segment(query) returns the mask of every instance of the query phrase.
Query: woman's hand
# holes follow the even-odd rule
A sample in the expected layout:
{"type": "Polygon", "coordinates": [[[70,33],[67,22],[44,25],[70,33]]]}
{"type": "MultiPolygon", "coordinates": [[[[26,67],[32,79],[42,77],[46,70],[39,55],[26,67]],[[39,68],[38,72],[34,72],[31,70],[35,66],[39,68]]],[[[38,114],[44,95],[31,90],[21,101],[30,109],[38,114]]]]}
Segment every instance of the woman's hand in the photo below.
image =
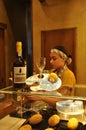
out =
{"type": "Polygon", "coordinates": [[[58,89],[58,92],[62,94],[63,95],[70,96],[72,91],[72,87],[64,86],[62,86],[62,87],[58,89]]]}

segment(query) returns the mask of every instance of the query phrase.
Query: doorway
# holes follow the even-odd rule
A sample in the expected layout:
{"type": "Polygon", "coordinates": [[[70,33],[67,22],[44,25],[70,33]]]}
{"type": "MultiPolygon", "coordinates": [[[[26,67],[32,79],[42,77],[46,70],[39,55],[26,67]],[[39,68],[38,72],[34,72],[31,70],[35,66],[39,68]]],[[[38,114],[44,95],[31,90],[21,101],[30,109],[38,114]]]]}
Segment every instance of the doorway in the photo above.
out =
{"type": "Polygon", "coordinates": [[[50,58],[49,60],[49,55],[51,48],[52,48],[57,45],[61,45],[65,47],[70,55],[72,56],[72,61],[73,61],[71,65],[69,67],[74,73],[76,77],[76,62],[75,58],[76,60],[76,54],[75,56],[76,52],[76,28],[68,28],[66,29],[51,30],[47,31],[41,31],[41,55],[46,57],[47,59],[46,69],[51,69],[51,67],[49,62],[50,58]]]}

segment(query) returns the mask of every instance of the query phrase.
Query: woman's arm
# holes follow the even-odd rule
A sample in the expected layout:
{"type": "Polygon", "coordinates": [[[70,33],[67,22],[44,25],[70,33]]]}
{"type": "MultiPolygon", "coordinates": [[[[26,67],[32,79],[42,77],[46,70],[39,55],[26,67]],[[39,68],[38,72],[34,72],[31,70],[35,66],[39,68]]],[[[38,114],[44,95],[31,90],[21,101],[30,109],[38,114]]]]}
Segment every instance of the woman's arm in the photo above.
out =
{"type": "MultiPolygon", "coordinates": [[[[53,97],[43,96],[28,96],[28,99],[34,101],[43,101],[49,104],[50,105],[55,106],[56,104],[56,102],[63,100],[67,100],[65,99],[53,97]]],[[[60,94],[67,96],[65,95],[70,96],[71,95],[72,87],[65,86],[61,86],[60,90],[59,88],[57,92],[62,93],[60,94]]]]}
{"type": "Polygon", "coordinates": [[[63,95],[67,96],[71,96],[71,94],[73,90],[74,87],[66,86],[61,86],[58,90],[58,92],[62,94],[63,95]]]}
{"type": "Polygon", "coordinates": [[[28,96],[28,99],[34,101],[43,101],[49,104],[50,105],[55,106],[57,101],[60,101],[65,99],[56,98],[44,96],[28,96]]]}

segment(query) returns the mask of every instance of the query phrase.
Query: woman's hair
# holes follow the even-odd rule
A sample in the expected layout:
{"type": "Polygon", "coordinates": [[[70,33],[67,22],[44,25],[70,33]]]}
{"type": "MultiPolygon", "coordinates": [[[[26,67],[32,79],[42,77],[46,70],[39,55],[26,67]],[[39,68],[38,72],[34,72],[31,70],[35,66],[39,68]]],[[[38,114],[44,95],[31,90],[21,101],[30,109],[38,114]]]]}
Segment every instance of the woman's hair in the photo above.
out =
{"type": "Polygon", "coordinates": [[[55,53],[59,54],[60,57],[65,58],[65,62],[68,66],[72,61],[72,56],[68,54],[67,50],[63,47],[65,46],[55,46],[52,50],[51,48],[51,52],[55,52],[55,53]]]}

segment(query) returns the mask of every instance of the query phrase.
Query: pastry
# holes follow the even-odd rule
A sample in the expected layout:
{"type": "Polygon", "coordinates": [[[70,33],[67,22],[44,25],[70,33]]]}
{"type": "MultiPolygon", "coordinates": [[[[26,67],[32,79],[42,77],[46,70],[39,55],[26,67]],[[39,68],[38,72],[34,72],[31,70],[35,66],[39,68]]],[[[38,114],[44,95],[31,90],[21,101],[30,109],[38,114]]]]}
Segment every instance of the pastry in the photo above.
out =
{"type": "Polygon", "coordinates": [[[53,127],[57,125],[60,121],[60,117],[56,114],[52,115],[48,120],[49,127],[50,126],[52,126],[53,127]]]}
{"type": "Polygon", "coordinates": [[[37,113],[39,114],[35,114],[33,115],[29,118],[29,122],[31,125],[35,125],[41,122],[43,118],[41,114],[37,113]]]}
{"type": "Polygon", "coordinates": [[[56,73],[52,72],[53,73],[50,73],[48,77],[48,81],[51,81],[49,82],[54,83],[58,81],[58,77],[56,73]]]}
{"type": "Polygon", "coordinates": [[[27,124],[25,125],[24,125],[20,128],[18,129],[21,130],[32,130],[32,129],[31,125],[27,124]]]}

